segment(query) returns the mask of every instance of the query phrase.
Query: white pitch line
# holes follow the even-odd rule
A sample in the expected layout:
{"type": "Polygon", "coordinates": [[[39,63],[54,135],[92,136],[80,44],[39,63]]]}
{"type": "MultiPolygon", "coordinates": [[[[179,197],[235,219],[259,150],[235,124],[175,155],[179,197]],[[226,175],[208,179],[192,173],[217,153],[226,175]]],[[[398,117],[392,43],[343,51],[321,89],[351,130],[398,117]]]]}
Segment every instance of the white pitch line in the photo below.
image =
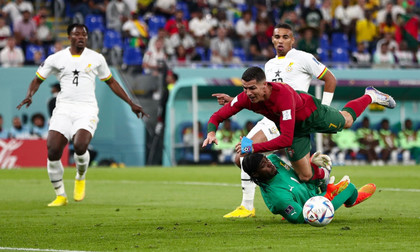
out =
{"type": "Polygon", "coordinates": [[[377,188],[380,190],[387,191],[406,192],[420,192],[420,189],[410,189],[394,188],[377,188]]]}
{"type": "Polygon", "coordinates": [[[88,251],[70,250],[64,250],[48,249],[30,248],[22,248],[4,247],[0,247],[0,250],[4,250],[21,251],[37,251],[54,252],[90,252],[88,251]]]}

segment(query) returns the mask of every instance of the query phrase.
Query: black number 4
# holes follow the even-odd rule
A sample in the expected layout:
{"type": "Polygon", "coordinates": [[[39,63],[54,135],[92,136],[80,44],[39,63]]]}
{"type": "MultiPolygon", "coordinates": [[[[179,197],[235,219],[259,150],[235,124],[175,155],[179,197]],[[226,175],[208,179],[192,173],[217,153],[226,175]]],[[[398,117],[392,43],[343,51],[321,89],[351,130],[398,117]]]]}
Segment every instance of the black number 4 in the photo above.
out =
{"type": "Polygon", "coordinates": [[[73,85],[74,83],[77,87],[78,85],[78,76],[75,76],[73,80],[73,85]]]}

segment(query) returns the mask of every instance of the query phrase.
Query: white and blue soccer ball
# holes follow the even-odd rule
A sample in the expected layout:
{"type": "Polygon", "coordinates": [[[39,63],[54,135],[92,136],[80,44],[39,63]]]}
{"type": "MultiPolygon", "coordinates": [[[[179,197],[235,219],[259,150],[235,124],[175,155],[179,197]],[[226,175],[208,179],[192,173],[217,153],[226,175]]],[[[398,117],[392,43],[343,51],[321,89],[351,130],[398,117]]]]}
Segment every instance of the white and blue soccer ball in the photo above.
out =
{"type": "Polygon", "coordinates": [[[313,226],[320,227],[325,226],[331,222],[334,217],[334,208],[330,200],[322,196],[314,196],[305,203],[303,207],[303,212],[302,212],[304,220],[308,223],[313,226]]]}

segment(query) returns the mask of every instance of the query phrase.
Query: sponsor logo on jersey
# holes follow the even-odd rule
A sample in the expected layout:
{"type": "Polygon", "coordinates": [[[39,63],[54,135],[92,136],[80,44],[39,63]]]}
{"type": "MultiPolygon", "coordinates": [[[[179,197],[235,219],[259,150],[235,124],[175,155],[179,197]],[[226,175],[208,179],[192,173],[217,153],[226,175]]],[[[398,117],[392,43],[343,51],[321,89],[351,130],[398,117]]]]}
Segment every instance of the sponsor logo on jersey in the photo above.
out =
{"type": "Polygon", "coordinates": [[[332,123],[330,123],[329,128],[334,127],[332,128],[337,128],[337,125],[336,125],[332,123]]]}
{"type": "Polygon", "coordinates": [[[283,121],[290,120],[292,119],[291,110],[292,109],[290,109],[282,111],[282,113],[283,121]]]}
{"type": "Polygon", "coordinates": [[[231,102],[230,104],[232,108],[233,106],[238,100],[237,95],[231,102]]]}
{"type": "Polygon", "coordinates": [[[286,214],[291,214],[294,210],[293,206],[290,205],[284,210],[286,214]]]}

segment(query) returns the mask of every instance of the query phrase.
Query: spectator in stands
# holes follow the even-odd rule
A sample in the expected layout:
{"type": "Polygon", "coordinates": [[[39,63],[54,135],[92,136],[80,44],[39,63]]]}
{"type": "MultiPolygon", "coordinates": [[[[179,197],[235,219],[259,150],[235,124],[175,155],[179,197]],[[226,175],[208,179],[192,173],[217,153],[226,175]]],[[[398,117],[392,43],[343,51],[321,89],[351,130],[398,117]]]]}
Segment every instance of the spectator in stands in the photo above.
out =
{"type": "Polygon", "coordinates": [[[227,118],[223,123],[223,127],[217,131],[216,136],[218,143],[217,145],[213,145],[213,149],[218,151],[219,152],[218,159],[219,163],[232,162],[234,161],[234,152],[235,146],[240,140],[239,135],[241,133],[237,131],[232,128],[232,123],[231,119],[227,118]]]}
{"type": "Polygon", "coordinates": [[[151,38],[148,45],[148,49],[152,46],[154,45],[156,40],[161,39],[164,41],[164,49],[167,56],[170,57],[173,55],[174,55],[175,51],[173,46],[171,43],[170,38],[168,35],[167,31],[163,28],[159,28],[157,35],[151,38]]]}
{"type": "Polygon", "coordinates": [[[302,12],[301,17],[303,21],[303,26],[305,27],[309,27],[320,30],[319,31],[320,35],[322,35],[324,30],[324,22],[323,17],[321,11],[317,8],[316,4],[316,0],[311,0],[309,1],[309,5],[307,8],[303,8],[302,12]]]}
{"type": "Polygon", "coordinates": [[[391,165],[393,165],[397,164],[398,160],[398,143],[396,134],[395,134],[390,130],[389,121],[388,119],[383,119],[380,124],[380,128],[378,132],[379,138],[379,144],[381,149],[380,152],[380,156],[383,163],[387,163],[391,165]]]}
{"type": "Polygon", "coordinates": [[[197,9],[196,12],[196,16],[189,21],[189,30],[190,32],[193,36],[196,42],[197,46],[208,48],[209,40],[209,36],[213,36],[212,26],[204,16],[203,12],[201,9],[197,9]]]}
{"type": "Polygon", "coordinates": [[[228,19],[227,18],[226,12],[222,9],[219,8],[217,11],[216,17],[211,19],[212,27],[213,25],[213,30],[217,30],[220,27],[224,28],[226,31],[226,36],[232,39],[235,34],[234,31],[234,26],[232,22],[228,19]]]}
{"type": "Polygon", "coordinates": [[[227,31],[224,27],[219,27],[217,30],[217,37],[211,39],[210,44],[211,56],[210,60],[212,63],[221,64],[240,64],[241,60],[237,57],[233,56],[233,44],[230,38],[227,37],[227,31]]]}
{"type": "Polygon", "coordinates": [[[379,139],[378,132],[375,130],[370,128],[370,122],[369,118],[365,117],[364,116],[362,123],[362,127],[358,129],[357,129],[356,133],[358,141],[360,145],[360,148],[359,153],[360,153],[365,156],[370,164],[374,165],[378,165],[378,157],[377,153],[379,150],[379,139]]]}
{"type": "Polygon", "coordinates": [[[297,49],[307,52],[314,55],[316,58],[317,56],[317,50],[319,46],[319,40],[317,39],[318,35],[317,37],[318,30],[312,27],[308,26],[306,26],[299,31],[301,34],[301,38],[298,40],[297,45],[297,49]]]}
{"type": "Polygon", "coordinates": [[[405,41],[401,41],[398,49],[394,51],[394,56],[396,60],[396,61],[400,67],[411,67],[415,63],[414,54],[413,52],[408,50],[408,47],[406,42],[405,41]]]}
{"type": "Polygon", "coordinates": [[[88,5],[91,11],[91,14],[99,15],[103,17],[104,18],[106,18],[106,9],[109,2],[108,0],[89,0],[88,3],[88,5]]]}
{"type": "Polygon", "coordinates": [[[401,149],[402,149],[402,154],[403,164],[407,165],[412,163],[411,161],[411,157],[415,157],[417,164],[420,164],[420,133],[419,131],[414,129],[413,127],[413,123],[411,119],[406,119],[404,123],[405,126],[403,130],[402,130],[398,133],[398,137],[401,149]]]}
{"type": "Polygon", "coordinates": [[[10,130],[9,131],[9,138],[24,139],[26,139],[31,138],[29,129],[25,126],[22,123],[21,119],[17,116],[14,116],[12,122],[12,126],[10,130]]]}
{"type": "Polygon", "coordinates": [[[175,49],[181,46],[184,48],[186,54],[186,58],[188,58],[192,60],[201,60],[198,55],[196,55],[195,49],[196,43],[194,38],[186,31],[186,27],[182,25],[178,27],[179,31],[180,32],[171,35],[170,39],[170,43],[175,49]]]}
{"type": "Polygon", "coordinates": [[[388,43],[382,43],[381,46],[380,50],[378,50],[374,53],[373,58],[373,63],[375,67],[384,68],[388,68],[393,66],[395,62],[394,57],[391,51],[388,49],[389,47],[388,43]]]}
{"type": "Polygon", "coordinates": [[[252,36],[255,35],[256,31],[256,25],[254,21],[252,19],[252,14],[250,10],[243,11],[242,18],[238,20],[235,26],[235,30],[241,41],[242,47],[243,49],[247,50],[248,47],[249,49],[249,44],[252,36]]]}
{"type": "Polygon", "coordinates": [[[24,54],[21,48],[16,46],[16,41],[14,37],[9,37],[7,41],[7,46],[0,51],[0,62],[2,67],[17,67],[22,66],[25,60],[24,54]]]}
{"type": "Polygon", "coordinates": [[[4,130],[3,123],[4,123],[3,121],[3,117],[0,113],[0,139],[7,139],[9,135],[8,131],[5,128],[4,130]]]}
{"type": "Polygon", "coordinates": [[[256,26],[257,28],[257,33],[251,38],[249,51],[253,61],[266,61],[274,57],[275,53],[272,46],[271,37],[267,37],[266,33],[267,29],[268,28],[266,23],[264,22],[258,22],[256,26]]]}
{"type": "Polygon", "coordinates": [[[388,13],[386,16],[385,21],[377,24],[379,24],[379,34],[382,38],[386,33],[388,33],[392,34],[392,37],[395,37],[395,34],[398,27],[397,26],[392,19],[392,17],[391,13],[388,13]]]}
{"type": "Polygon", "coordinates": [[[336,24],[335,29],[340,32],[342,32],[348,35],[352,32],[352,17],[350,16],[351,8],[350,4],[350,0],[342,0],[342,4],[336,7],[334,14],[334,17],[336,21],[336,24]]]}
{"type": "Polygon", "coordinates": [[[292,28],[293,26],[295,31],[296,29],[296,31],[300,29],[302,25],[302,23],[297,14],[295,10],[286,12],[285,13],[282,17],[280,23],[284,23],[289,24],[292,28]]]}
{"type": "Polygon", "coordinates": [[[387,43],[388,45],[388,49],[391,53],[395,53],[395,52],[398,48],[398,44],[395,40],[394,38],[394,34],[391,32],[387,32],[383,34],[383,38],[379,39],[376,44],[376,50],[374,51],[379,51],[382,45],[382,44],[387,43]]]}
{"type": "Polygon", "coordinates": [[[179,29],[182,25],[188,32],[188,19],[187,21],[184,17],[184,13],[181,9],[177,9],[175,13],[175,16],[167,21],[165,24],[164,29],[168,32],[170,36],[179,32],[179,29]]]}
{"type": "Polygon", "coordinates": [[[138,14],[139,13],[133,12],[131,14],[131,19],[127,20],[122,26],[123,36],[130,39],[130,44],[134,47],[146,48],[148,43],[149,39],[148,27],[146,23],[139,19],[138,14]]]}
{"type": "Polygon", "coordinates": [[[157,76],[159,73],[159,69],[163,63],[167,58],[163,48],[164,47],[164,43],[163,39],[157,39],[154,44],[148,49],[147,50],[144,55],[143,60],[142,66],[145,73],[157,76]]]}
{"type": "Polygon", "coordinates": [[[186,50],[182,45],[180,45],[175,48],[175,53],[176,54],[172,55],[172,62],[176,63],[176,65],[180,65],[185,66],[190,63],[191,59],[186,50]]]}
{"type": "Polygon", "coordinates": [[[121,32],[123,24],[130,18],[130,10],[128,5],[122,0],[112,0],[107,4],[106,11],[106,28],[121,32]]]}
{"type": "Polygon", "coordinates": [[[10,27],[6,24],[6,21],[4,17],[0,16],[0,50],[4,48],[7,44],[7,40],[12,34],[10,27]]]}
{"type": "Polygon", "coordinates": [[[50,27],[47,23],[47,16],[45,15],[43,15],[39,17],[39,23],[37,27],[36,34],[37,39],[44,48],[47,48],[54,43],[53,34],[50,27]]]}
{"type": "Polygon", "coordinates": [[[247,121],[246,122],[243,128],[240,133],[240,136],[247,136],[248,134],[252,129],[255,125],[255,123],[249,120],[247,121]]]}
{"type": "Polygon", "coordinates": [[[28,64],[39,65],[45,60],[44,54],[42,50],[37,50],[36,52],[35,50],[33,57],[33,61],[31,62],[27,62],[28,64]]]}
{"type": "Polygon", "coordinates": [[[176,9],[176,0],[157,0],[154,4],[154,11],[156,15],[161,15],[165,17],[167,19],[171,18],[175,13],[176,9]]]}
{"type": "Polygon", "coordinates": [[[418,40],[419,34],[419,28],[420,24],[419,17],[414,11],[414,1],[407,1],[406,14],[399,16],[400,18],[399,23],[397,22],[399,26],[396,33],[396,39],[398,43],[404,40],[407,44],[408,50],[414,52],[417,50],[419,42],[418,40]]]}
{"type": "Polygon", "coordinates": [[[346,157],[349,156],[351,160],[351,164],[355,164],[358,162],[356,158],[358,151],[359,153],[360,147],[355,130],[349,129],[344,129],[344,130],[338,133],[333,135],[329,134],[326,134],[332,136],[332,140],[337,146],[339,150],[336,154],[337,160],[336,160],[338,164],[342,165],[346,164],[346,157]]]}
{"type": "Polygon", "coordinates": [[[321,13],[323,17],[324,27],[324,34],[328,34],[328,36],[330,36],[332,32],[333,28],[332,19],[332,13],[331,0],[324,0],[320,9],[321,13]]]}
{"type": "MultiPolygon", "coordinates": [[[[82,17],[86,17],[87,15],[91,13],[91,11],[89,5],[89,0],[69,0],[70,10],[75,16],[81,15],[82,17]]],[[[80,21],[82,20],[77,20],[80,21]]]]}
{"type": "Polygon", "coordinates": [[[373,21],[372,17],[372,13],[370,10],[366,10],[365,13],[365,18],[361,19],[359,19],[356,23],[356,42],[358,43],[362,42],[367,43],[369,53],[373,53],[377,38],[378,34],[377,27],[373,21]]]}
{"type": "Polygon", "coordinates": [[[32,3],[27,1],[19,0],[15,0],[17,1],[9,1],[2,9],[3,14],[8,18],[9,22],[7,22],[8,24],[12,26],[16,23],[21,19],[22,19],[22,13],[20,13],[24,10],[27,10],[32,13],[34,9],[32,3]]]}
{"type": "Polygon", "coordinates": [[[22,13],[22,19],[15,23],[14,28],[14,33],[16,40],[17,45],[20,45],[24,51],[26,50],[26,46],[29,44],[38,44],[39,42],[36,35],[37,29],[36,25],[34,20],[32,20],[32,14],[28,10],[24,10],[22,13]]]}
{"type": "Polygon", "coordinates": [[[365,44],[366,43],[361,42],[357,44],[357,51],[352,52],[352,62],[356,64],[359,67],[367,67],[371,65],[371,56],[366,49],[365,44]]]}
{"type": "Polygon", "coordinates": [[[141,16],[147,17],[151,15],[153,6],[153,0],[137,0],[137,13],[141,16]]]}
{"type": "Polygon", "coordinates": [[[47,17],[48,15],[48,10],[45,6],[41,6],[36,15],[34,15],[32,19],[34,20],[38,28],[39,24],[40,26],[40,21],[41,17],[47,17]]]}
{"type": "MultiPolygon", "coordinates": [[[[198,141],[199,150],[200,154],[209,154],[211,155],[212,163],[217,163],[218,159],[218,151],[214,150],[211,149],[211,146],[204,148],[201,147],[204,140],[203,129],[201,122],[197,121],[198,135],[197,137],[198,141]]],[[[183,142],[186,147],[193,147],[194,145],[194,139],[193,126],[192,126],[185,128],[182,132],[182,138],[183,142]]]]}
{"type": "Polygon", "coordinates": [[[30,133],[33,139],[34,138],[38,138],[47,139],[48,133],[48,125],[46,122],[44,115],[41,113],[36,113],[31,117],[32,127],[30,133]]]}
{"type": "Polygon", "coordinates": [[[63,45],[61,41],[55,41],[53,48],[52,54],[53,53],[55,53],[62,50],[63,49],[64,49],[63,45]]]}
{"type": "Polygon", "coordinates": [[[52,97],[49,99],[47,104],[48,108],[49,115],[51,118],[54,109],[56,105],[56,100],[57,96],[61,90],[61,87],[59,82],[58,82],[51,85],[51,93],[52,97]]]}

